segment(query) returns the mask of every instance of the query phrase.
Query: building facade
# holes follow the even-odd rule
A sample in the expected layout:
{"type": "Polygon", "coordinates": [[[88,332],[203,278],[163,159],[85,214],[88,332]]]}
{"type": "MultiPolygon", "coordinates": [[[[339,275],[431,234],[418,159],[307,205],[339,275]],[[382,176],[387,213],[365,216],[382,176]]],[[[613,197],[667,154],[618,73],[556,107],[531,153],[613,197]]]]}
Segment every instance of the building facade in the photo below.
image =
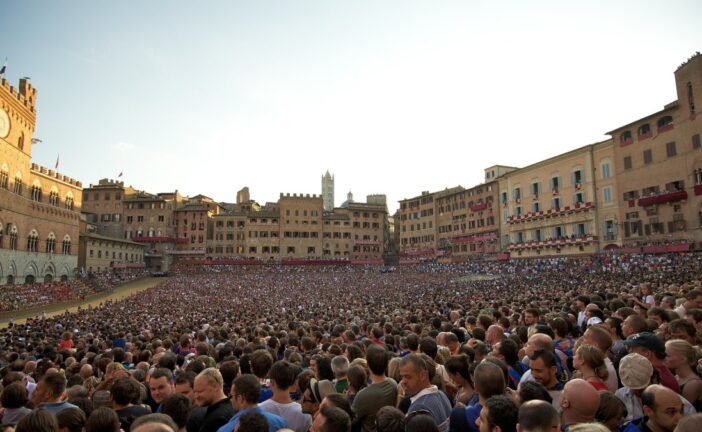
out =
{"type": "Polygon", "coordinates": [[[702,248],[702,145],[700,138],[702,131],[702,117],[699,112],[702,98],[702,56],[698,53],[675,70],[676,99],[659,111],[609,132],[614,142],[614,158],[616,162],[616,180],[620,203],[618,216],[625,248],[631,251],[653,251],[676,244],[679,249],[702,248]]]}
{"type": "MultiPolygon", "coordinates": [[[[616,210],[612,209],[614,193],[612,173],[614,169],[611,140],[577,149],[508,173],[499,178],[501,250],[508,250],[512,257],[527,257],[561,255],[591,254],[601,250],[600,238],[603,221],[599,216],[600,202],[597,195],[607,189],[608,205],[605,209],[609,221],[616,215],[616,210]],[[603,181],[605,186],[601,187],[599,181],[603,181]]],[[[609,241],[617,243],[616,236],[609,241]]]]}
{"type": "Polygon", "coordinates": [[[498,183],[493,180],[469,189],[462,190],[458,189],[451,192],[438,195],[436,199],[436,220],[438,244],[437,255],[444,261],[459,262],[468,258],[484,254],[495,254],[499,248],[499,224],[498,183]]]}
{"type": "Polygon", "coordinates": [[[78,246],[82,187],[80,182],[56,171],[31,162],[32,146],[37,142],[33,138],[36,122],[36,102],[37,92],[27,79],[21,79],[18,88],[12,86],[3,78],[0,82],[0,284],[32,283],[38,281],[67,280],[75,274],[78,264],[78,246]]]}
{"type": "Polygon", "coordinates": [[[118,237],[110,237],[98,234],[98,226],[91,223],[81,223],[80,238],[80,254],[78,260],[78,265],[84,273],[91,273],[117,269],[140,268],[144,268],[144,245],[118,237]]]}
{"type": "Polygon", "coordinates": [[[132,187],[125,187],[123,182],[107,179],[102,179],[95,185],[91,184],[82,190],[82,211],[87,217],[87,221],[95,226],[97,231],[96,234],[109,237],[120,238],[126,238],[125,235],[123,200],[130,197],[134,196],[136,192],[132,187]]]}

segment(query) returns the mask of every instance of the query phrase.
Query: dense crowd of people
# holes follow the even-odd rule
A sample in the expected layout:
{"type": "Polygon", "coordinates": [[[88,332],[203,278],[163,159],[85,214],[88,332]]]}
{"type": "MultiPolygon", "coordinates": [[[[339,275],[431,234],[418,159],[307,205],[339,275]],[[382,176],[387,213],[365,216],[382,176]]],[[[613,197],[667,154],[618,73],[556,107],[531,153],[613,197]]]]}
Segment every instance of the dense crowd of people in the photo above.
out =
{"type": "Polygon", "coordinates": [[[78,299],[85,294],[84,287],[74,283],[68,282],[50,282],[48,283],[42,283],[0,286],[0,312],[4,312],[43,306],[78,299]]]}
{"type": "Polygon", "coordinates": [[[572,258],[471,262],[459,264],[425,263],[388,272],[373,267],[250,265],[189,266],[158,286],[121,300],[47,319],[37,317],[22,325],[12,325],[0,333],[0,374],[2,381],[0,425],[14,431],[277,431],[433,431],[512,432],[589,431],[702,431],[702,368],[700,340],[702,329],[702,256],[695,254],[647,255],[612,255],[572,258]]]}

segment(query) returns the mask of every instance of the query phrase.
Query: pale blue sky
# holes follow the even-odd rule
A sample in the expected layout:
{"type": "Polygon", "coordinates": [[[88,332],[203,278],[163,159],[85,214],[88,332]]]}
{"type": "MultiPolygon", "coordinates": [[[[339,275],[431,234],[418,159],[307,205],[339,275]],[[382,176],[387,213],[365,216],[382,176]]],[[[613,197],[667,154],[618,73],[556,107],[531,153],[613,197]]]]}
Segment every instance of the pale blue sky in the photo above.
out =
{"type": "Polygon", "coordinates": [[[675,98],[673,70],[696,51],[702,50],[702,1],[502,1],[188,1],[5,1],[0,2],[0,61],[9,58],[6,76],[14,85],[21,76],[29,76],[39,91],[37,137],[43,140],[32,153],[36,162],[51,167],[60,153],[60,171],[89,184],[124,171],[124,182],[151,192],[179,190],[188,196],[203,193],[219,201],[234,201],[236,190],[249,185],[253,198],[262,203],[277,200],[279,193],[320,193],[320,176],[328,169],[336,175],[336,205],[352,190],[357,201],[372,193],[387,193],[391,211],[401,199],[459,184],[469,187],[482,182],[484,168],[494,164],[523,166],[605,138],[604,132],[658,110],[675,98]]]}

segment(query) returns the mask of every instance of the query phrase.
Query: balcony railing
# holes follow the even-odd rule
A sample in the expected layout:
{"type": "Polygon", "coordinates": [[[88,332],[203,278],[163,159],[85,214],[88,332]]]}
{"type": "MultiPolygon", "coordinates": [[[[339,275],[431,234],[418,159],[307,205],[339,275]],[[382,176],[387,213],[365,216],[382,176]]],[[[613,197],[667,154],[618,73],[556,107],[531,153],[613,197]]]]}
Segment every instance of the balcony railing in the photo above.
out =
{"type": "Polygon", "coordinates": [[[476,203],[472,205],[470,205],[470,210],[473,212],[481,211],[487,209],[489,206],[487,202],[484,202],[480,203],[476,203]]]}
{"type": "Polygon", "coordinates": [[[675,202],[687,199],[688,195],[687,192],[683,190],[684,191],[667,192],[656,195],[649,196],[642,198],[638,199],[638,206],[645,207],[660,204],[675,202]]]}
{"type": "Polygon", "coordinates": [[[590,244],[598,241],[597,236],[591,235],[585,235],[587,236],[571,237],[564,237],[556,239],[542,240],[541,241],[533,240],[524,242],[510,243],[508,248],[511,250],[538,249],[550,248],[554,247],[557,248],[571,246],[581,246],[590,244]]]}
{"type": "Polygon", "coordinates": [[[566,206],[562,208],[557,208],[536,212],[529,212],[523,215],[517,216],[512,216],[508,217],[507,223],[512,224],[526,222],[548,218],[561,216],[589,210],[595,207],[594,203],[590,202],[586,202],[584,203],[576,203],[572,206],[566,206]]]}
{"type": "Polygon", "coordinates": [[[183,244],[188,242],[188,239],[184,238],[167,237],[147,236],[137,236],[129,238],[131,241],[143,243],[168,243],[183,244]]]}

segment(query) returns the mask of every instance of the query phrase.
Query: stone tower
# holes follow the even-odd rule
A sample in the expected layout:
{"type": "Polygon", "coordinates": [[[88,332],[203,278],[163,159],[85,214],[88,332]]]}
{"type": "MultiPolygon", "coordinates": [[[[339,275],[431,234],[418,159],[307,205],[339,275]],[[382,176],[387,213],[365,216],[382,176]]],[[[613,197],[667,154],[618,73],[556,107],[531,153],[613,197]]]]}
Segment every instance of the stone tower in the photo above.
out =
{"type": "Polygon", "coordinates": [[[333,211],[334,207],[334,176],[330,174],[328,169],[321,181],[321,192],[323,199],[323,207],[324,211],[333,211]]]}

